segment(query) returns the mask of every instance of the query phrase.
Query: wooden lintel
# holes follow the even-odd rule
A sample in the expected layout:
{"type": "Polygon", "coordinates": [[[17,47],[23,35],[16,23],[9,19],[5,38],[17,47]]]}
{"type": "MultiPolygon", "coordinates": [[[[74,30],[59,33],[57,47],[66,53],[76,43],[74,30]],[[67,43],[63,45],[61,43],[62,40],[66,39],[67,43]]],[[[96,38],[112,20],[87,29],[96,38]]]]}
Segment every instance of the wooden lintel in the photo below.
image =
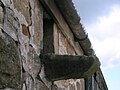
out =
{"type": "Polygon", "coordinates": [[[76,79],[85,78],[92,75],[93,74],[99,69],[100,65],[100,63],[97,57],[95,56],[86,56],[70,55],[64,55],[48,54],[44,54],[39,57],[41,58],[44,65],[45,72],[46,76],[47,79],[51,81],[61,80],[70,79],[76,79]]]}
{"type": "Polygon", "coordinates": [[[48,12],[54,20],[56,24],[57,24],[61,31],[65,36],[68,41],[75,50],[77,54],[81,55],[81,52],[83,52],[81,48],[82,47],[80,47],[78,42],[75,42],[73,33],[71,31],[68,25],[62,15],[55,3],[54,0],[40,0],[43,5],[48,12]]]}

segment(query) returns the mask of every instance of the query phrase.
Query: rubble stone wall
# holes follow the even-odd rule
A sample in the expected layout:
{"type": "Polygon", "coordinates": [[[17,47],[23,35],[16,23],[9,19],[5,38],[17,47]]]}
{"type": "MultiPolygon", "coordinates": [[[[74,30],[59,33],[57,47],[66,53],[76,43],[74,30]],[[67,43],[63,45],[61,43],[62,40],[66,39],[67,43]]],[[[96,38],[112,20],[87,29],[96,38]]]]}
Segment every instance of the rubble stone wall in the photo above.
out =
{"type": "MultiPolygon", "coordinates": [[[[66,55],[64,54],[69,55],[77,55],[77,54],[73,48],[69,43],[65,37],[57,26],[58,25],[54,24],[54,30],[55,36],[54,34],[55,42],[54,41],[55,45],[58,45],[58,50],[56,46],[55,48],[57,49],[55,53],[57,53],[61,55],[66,55]],[[59,40],[56,40],[57,39],[59,40]],[[57,43],[59,44],[56,44],[57,43]]],[[[54,83],[54,87],[52,88],[57,88],[54,90],[84,90],[85,89],[84,84],[84,79],[68,79],[70,80],[65,80],[55,81],[54,83]]],[[[83,55],[82,51],[80,55],[83,55]]]]}
{"type": "MultiPolygon", "coordinates": [[[[42,64],[40,59],[39,56],[40,55],[43,48],[43,8],[39,1],[40,0],[0,0],[0,90],[84,90],[84,80],[79,80],[81,79],[76,80],[70,79],[72,80],[67,80],[52,82],[48,81],[45,77],[44,69],[44,65],[42,64]]],[[[63,34],[59,31],[61,30],[53,30],[55,31],[54,35],[56,38],[54,39],[55,43],[54,42],[55,49],[55,53],[58,54],[64,54],[75,55],[76,53],[74,50],[67,41],[63,34]]]]}

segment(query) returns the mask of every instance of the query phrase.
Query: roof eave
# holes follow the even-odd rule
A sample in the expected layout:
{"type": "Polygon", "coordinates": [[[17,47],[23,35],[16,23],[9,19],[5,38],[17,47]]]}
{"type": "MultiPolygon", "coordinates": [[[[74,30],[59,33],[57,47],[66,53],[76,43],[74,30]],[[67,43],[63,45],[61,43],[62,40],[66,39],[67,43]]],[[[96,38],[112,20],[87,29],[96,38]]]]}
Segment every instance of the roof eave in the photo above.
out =
{"type": "Polygon", "coordinates": [[[80,17],[77,12],[75,8],[73,2],[72,4],[72,0],[64,0],[58,1],[60,0],[54,0],[56,4],[61,12],[64,18],[71,29],[71,30],[73,33],[75,37],[76,41],[78,41],[80,45],[83,50],[85,55],[94,55],[94,49],[93,51],[92,46],[87,34],[86,33],[81,23],[80,22],[80,17]]]}

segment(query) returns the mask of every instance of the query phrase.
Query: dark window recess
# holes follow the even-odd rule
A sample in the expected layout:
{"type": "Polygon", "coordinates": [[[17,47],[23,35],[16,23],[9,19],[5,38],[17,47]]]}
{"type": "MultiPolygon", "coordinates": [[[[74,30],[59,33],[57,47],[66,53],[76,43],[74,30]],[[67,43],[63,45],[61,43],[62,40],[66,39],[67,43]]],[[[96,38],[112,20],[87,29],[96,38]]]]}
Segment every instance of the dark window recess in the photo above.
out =
{"type": "Polygon", "coordinates": [[[92,87],[92,76],[85,78],[85,90],[93,90],[92,87]]]}
{"type": "Polygon", "coordinates": [[[43,52],[41,52],[45,54],[48,53],[54,53],[54,42],[53,29],[53,20],[49,19],[44,19],[43,22],[43,52]]]}

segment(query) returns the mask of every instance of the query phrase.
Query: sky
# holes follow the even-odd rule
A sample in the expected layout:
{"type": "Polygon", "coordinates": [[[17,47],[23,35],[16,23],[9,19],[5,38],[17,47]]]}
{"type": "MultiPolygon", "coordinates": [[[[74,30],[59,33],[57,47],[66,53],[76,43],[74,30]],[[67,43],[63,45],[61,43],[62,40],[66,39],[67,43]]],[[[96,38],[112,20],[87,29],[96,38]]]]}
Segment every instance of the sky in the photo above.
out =
{"type": "Polygon", "coordinates": [[[93,48],[94,49],[96,54],[99,58],[101,62],[101,68],[106,82],[109,90],[119,90],[120,72],[120,36],[120,0],[73,0],[74,3],[78,13],[79,14],[81,18],[81,22],[85,28],[85,29],[88,34],[92,44],[93,48]]]}

